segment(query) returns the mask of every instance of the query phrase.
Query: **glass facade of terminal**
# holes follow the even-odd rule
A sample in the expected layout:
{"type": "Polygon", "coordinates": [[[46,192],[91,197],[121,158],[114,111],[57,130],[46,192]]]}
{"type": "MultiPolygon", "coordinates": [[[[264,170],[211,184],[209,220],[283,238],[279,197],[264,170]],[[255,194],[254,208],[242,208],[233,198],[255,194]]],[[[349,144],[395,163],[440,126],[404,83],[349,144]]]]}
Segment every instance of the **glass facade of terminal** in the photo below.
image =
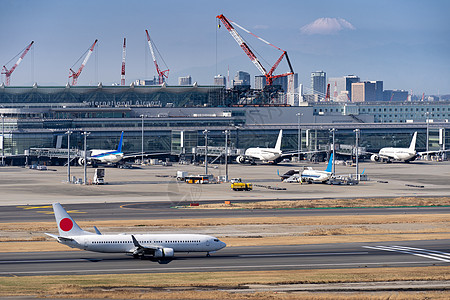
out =
{"type": "Polygon", "coordinates": [[[355,143],[354,128],[361,129],[360,146],[373,153],[386,146],[407,147],[414,132],[418,130],[417,149],[423,152],[426,148],[427,118],[429,133],[429,150],[436,150],[450,147],[450,102],[341,103],[312,103],[305,107],[263,106],[235,107],[228,105],[224,95],[224,87],[8,87],[0,86],[0,112],[2,116],[2,155],[22,155],[31,148],[68,148],[66,131],[72,130],[70,148],[83,149],[83,131],[91,132],[88,138],[88,149],[116,149],[121,131],[125,132],[123,150],[127,153],[140,153],[142,145],[142,130],[144,134],[144,153],[191,153],[195,147],[202,147],[205,143],[203,130],[209,129],[208,146],[215,147],[224,147],[224,130],[230,130],[229,147],[236,149],[245,149],[251,147],[274,147],[279,129],[283,129],[282,149],[286,151],[298,150],[298,129],[301,129],[301,150],[330,150],[331,140],[330,128],[336,128],[336,149],[347,150],[355,143]],[[444,130],[444,140],[440,139],[440,129],[444,130]],[[296,118],[300,112],[302,118],[296,118]]]}

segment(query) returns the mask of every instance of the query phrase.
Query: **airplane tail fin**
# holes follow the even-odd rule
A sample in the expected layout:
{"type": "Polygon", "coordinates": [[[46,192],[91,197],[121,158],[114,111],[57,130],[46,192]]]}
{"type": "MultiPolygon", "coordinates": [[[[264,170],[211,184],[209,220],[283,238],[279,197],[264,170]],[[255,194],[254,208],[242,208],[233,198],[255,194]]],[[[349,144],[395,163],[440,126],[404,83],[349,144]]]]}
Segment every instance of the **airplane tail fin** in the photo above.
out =
{"type": "Polygon", "coordinates": [[[412,140],[411,141],[411,145],[410,143],[409,150],[411,151],[415,151],[415,148],[417,136],[417,131],[416,131],[413,136],[412,140]]]}
{"type": "Polygon", "coordinates": [[[333,154],[335,153],[331,153],[330,158],[328,162],[327,168],[326,168],[325,172],[327,172],[331,173],[332,172],[332,168],[333,154]]]}
{"type": "Polygon", "coordinates": [[[364,168],[361,174],[359,175],[363,175],[366,169],[364,168]]]}
{"type": "Polygon", "coordinates": [[[275,147],[276,152],[277,151],[281,151],[282,134],[282,130],[280,130],[277,140],[275,147]]]}
{"type": "Polygon", "coordinates": [[[124,133],[122,130],[121,136],[118,147],[117,151],[120,152],[122,152],[123,138],[124,133]]]}
{"type": "Polygon", "coordinates": [[[53,208],[56,222],[58,227],[59,233],[59,235],[63,237],[66,236],[72,236],[83,235],[92,234],[83,230],[82,230],[72,218],[61,205],[60,203],[53,203],[53,208]]]}

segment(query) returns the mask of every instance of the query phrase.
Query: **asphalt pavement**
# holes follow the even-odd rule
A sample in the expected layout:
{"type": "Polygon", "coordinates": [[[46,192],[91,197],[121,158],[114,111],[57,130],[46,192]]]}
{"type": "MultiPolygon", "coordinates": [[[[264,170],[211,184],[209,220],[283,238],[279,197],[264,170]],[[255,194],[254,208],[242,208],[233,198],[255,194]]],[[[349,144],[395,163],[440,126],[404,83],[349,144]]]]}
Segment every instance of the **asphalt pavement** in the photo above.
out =
{"type": "Polygon", "coordinates": [[[450,266],[450,240],[426,240],[424,241],[412,241],[372,243],[353,243],[281,246],[231,247],[223,249],[207,257],[202,253],[177,253],[175,259],[168,263],[159,263],[155,261],[134,259],[124,254],[106,254],[81,251],[12,253],[0,253],[0,276],[20,276],[94,274],[109,274],[185,272],[240,271],[291,270],[363,268],[428,266],[450,266]]]}

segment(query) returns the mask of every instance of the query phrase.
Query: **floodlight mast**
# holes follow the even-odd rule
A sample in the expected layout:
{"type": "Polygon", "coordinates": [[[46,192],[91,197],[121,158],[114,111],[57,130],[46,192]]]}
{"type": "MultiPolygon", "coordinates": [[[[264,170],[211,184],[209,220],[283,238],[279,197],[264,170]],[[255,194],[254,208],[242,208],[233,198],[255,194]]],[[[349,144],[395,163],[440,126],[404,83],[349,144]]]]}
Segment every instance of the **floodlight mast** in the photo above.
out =
{"type": "Polygon", "coordinates": [[[21,62],[30,49],[34,43],[34,41],[32,41],[25,49],[17,61],[9,71],[4,64],[3,69],[3,70],[1,74],[5,74],[6,78],[6,80],[5,85],[8,86],[10,85],[10,76],[21,62]]]}
{"type": "Polygon", "coordinates": [[[74,86],[77,84],[77,80],[86,64],[90,57],[96,44],[98,40],[97,41],[97,38],[88,51],[88,52],[85,58],[77,72],[73,71],[71,67],[70,69],[70,73],[69,78],[73,77],[72,78],[72,86],[74,86]]]}
{"type": "Polygon", "coordinates": [[[157,62],[153,47],[148,31],[149,30],[145,30],[146,32],[148,43],[151,53],[154,64],[155,64],[156,70],[158,74],[158,82],[159,84],[163,84],[164,82],[164,77],[168,79],[168,75],[169,69],[165,70],[161,70],[157,62]]]}
{"type": "Polygon", "coordinates": [[[294,72],[288,56],[286,51],[282,50],[281,48],[277,47],[263,39],[257,36],[241,26],[234,22],[231,22],[222,14],[216,17],[222,22],[227,29],[238,44],[243,50],[258,69],[266,78],[267,85],[272,85],[274,79],[294,74],[294,72]],[[272,67],[268,73],[259,60],[235,29],[231,23],[235,24],[237,26],[248,33],[254,36],[265,43],[283,52],[281,56],[278,59],[272,67]],[[278,75],[273,75],[273,73],[283,58],[285,56],[290,69],[290,72],[278,75]]]}

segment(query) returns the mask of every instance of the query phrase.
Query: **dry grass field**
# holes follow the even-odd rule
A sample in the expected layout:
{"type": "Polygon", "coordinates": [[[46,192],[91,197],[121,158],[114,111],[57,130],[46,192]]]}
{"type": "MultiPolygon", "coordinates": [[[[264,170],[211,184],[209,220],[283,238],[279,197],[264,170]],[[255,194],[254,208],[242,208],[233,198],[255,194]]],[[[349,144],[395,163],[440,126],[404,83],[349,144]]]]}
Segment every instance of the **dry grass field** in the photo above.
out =
{"type": "Polygon", "coordinates": [[[327,292],[323,293],[304,293],[246,292],[249,286],[261,284],[273,286],[291,284],[342,284],[355,282],[376,283],[380,285],[387,282],[422,281],[450,281],[449,267],[407,267],[399,268],[355,269],[327,270],[293,270],[271,271],[233,272],[207,272],[185,273],[142,274],[98,275],[69,276],[0,277],[1,296],[21,296],[32,295],[45,298],[87,298],[130,299],[299,299],[447,299],[450,295],[449,291],[410,292],[350,293],[327,292]]]}
{"type": "Polygon", "coordinates": [[[450,197],[397,197],[395,198],[388,197],[384,198],[363,198],[341,199],[315,199],[307,200],[285,201],[268,201],[246,202],[235,202],[228,204],[223,203],[207,204],[202,204],[198,206],[186,206],[182,208],[191,209],[284,209],[337,208],[378,207],[399,207],[418,206],[422,207],[427,206],[450,206],[450,197]]]}

